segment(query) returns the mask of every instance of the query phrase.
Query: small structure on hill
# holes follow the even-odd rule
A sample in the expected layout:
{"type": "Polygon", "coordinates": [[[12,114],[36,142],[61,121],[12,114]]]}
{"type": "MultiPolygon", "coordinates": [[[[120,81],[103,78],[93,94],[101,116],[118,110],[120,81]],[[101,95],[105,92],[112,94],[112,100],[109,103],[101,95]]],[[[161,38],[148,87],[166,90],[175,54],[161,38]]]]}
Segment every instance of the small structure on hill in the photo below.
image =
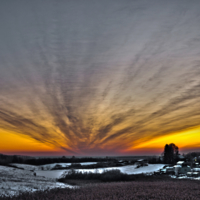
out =
{"type": "Polygon", "coordinates": [[[147,159],[140,159],[136,161],[136,164],[140,166],[148,166],[148,162],[147,159]]]}
{"type": "Polygon", "coordinates": [[[128,165],[129,163],[129,161],[125,160],[121,160],[117,162],[119,163],[118,164],[124,165],[128,165]]]}

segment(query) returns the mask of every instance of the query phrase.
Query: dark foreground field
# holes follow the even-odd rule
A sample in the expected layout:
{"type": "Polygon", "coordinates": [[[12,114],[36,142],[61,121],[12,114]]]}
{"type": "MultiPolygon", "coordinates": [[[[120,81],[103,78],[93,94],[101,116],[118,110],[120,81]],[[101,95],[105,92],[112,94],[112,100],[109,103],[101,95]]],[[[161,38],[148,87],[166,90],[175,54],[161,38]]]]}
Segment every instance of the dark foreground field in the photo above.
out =
{"type": "Polygon", "coordinates": [[[54,189],[50,191],[41,192],[37,192],[30,194],[23,194],[20,196],[13,198],[0,198],[6,200],[12,199],[27,200],[88,200],[103,200],[101,199],[108,200],[142,200],[148,200],[152,199],[161,200],[200,200],[200,182],[198,181],[181,180],[177,181],[171,180],[169,181],[164,181],[148,182],[150,181],[142,182],[129,182],[107,183],[103,183],[88,185],[79,189],[54,189]]]}

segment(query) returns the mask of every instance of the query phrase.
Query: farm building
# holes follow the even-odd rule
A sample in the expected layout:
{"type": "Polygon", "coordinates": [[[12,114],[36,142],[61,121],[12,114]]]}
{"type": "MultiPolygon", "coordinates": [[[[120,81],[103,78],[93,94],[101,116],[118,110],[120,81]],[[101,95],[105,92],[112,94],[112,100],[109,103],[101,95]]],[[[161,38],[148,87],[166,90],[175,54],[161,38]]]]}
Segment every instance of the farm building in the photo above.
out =
{"type": "Polygon", "coordinates": [[[129,161],[125,160],[122,160],[118,161],[119,164],[124,165],[128,165],[129,163],[129,161]]]}
{"type": "Polygon", "coordinates": [[[199,177],[200,173],[199,175],[199,172],[187,172],[187,177],[199,177]]]}
{"type": "Polygon", "coordinates": [[[149,162],[145,159],[141,159],[137,160],[136,164],[142,166],[146,166],[148,163],[149,162]]]}
{"type": "Polygon", "coordinates": [[[198,177],[199,176],[199,172],[193,172],[193,177],[198,177]]]}
{"type": "Polygon", "coordinates": [[[200,172],[200,168],[193,168],[193,172],[200,172]]]}
{"type": "Polygon", "coordinates": [[[193,175],[193,173],[191,172],[187,172],[187,177],[192,177],[193,175]]]}
{"type": "Polygon", "coordinates": [[[187,174],[187,172],[191,172],[191,170],[190,166],[184,166],[180,168],[179,173],[182,174],[187,174]]]}
{"type": "Polygon", "coordinates": [[[174,168],[172,167],[166,167],[166,172],[167,174],[172,173],[174,172],[174,168]]]}
{"type": "Polygon", "coordinates": [[[179,161],[178,160],[177,165],[174,166],[174,169],[175,175],[182,174],[187,174],[187,172],[191,172],[191,170],[190,166],[186,166],[188,165],[183,161],[179,161]]]}
{"type": "Polygon", "coordinates": [[[166,167],[162,169],[160,169],[160,173],[163,174],[174,174],[174,167],[166,167]]]}
{"type": "Polygon", "coordinates": [[[199,168],[199,163],[195,163],[195,168],[199,168]]]}
{"type": "Polygon", "coordinates": [[[180,165],[182,167],[183,164],[184,166],[184,161],[179,161],[178,160],[177,165],[180,165]]]}
{"type": "Polygon", "coordinates": [[[180,165],[175,165],[174,168],[174,170],[176,177],[179,173],[179,171],[181,167],[180,165]]]}

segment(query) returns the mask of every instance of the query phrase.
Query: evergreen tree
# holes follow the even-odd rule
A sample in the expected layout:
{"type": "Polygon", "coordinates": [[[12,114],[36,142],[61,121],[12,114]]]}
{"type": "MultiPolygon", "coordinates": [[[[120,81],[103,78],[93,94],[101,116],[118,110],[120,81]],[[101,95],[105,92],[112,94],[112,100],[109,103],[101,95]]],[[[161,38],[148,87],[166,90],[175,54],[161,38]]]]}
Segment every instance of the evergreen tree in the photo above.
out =
{"type": "Polygon", "coordinates": [[[173,164],[177,161],[179,152],[179,148],[173,143],[169,144],[169,145],[167,144],[165,145],[164,150],[164,163],[171,164],[173,164]]]}

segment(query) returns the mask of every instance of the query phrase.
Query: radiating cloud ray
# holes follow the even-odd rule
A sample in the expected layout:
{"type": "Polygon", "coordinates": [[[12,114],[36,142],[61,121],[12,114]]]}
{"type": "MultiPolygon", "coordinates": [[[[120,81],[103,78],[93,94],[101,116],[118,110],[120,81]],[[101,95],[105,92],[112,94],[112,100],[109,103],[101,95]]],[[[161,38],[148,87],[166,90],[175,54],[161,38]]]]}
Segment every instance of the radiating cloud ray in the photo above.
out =
{"type": "Polygon", "coordinates": [[[118,148],[122,150],[133,148],[142,143],[163,136],[199,126],[200,116],[199,110],[200,104],[200,83],[199,79],[200,73],[200,37],[199,33],[200,1],[173,0],[131,1],[100,1],[96,0],[76,1],[37,1],[2,2],[0,8],[0,22],[1,26],[0,39],[1,44],[0,51],[0,128],[19,134],[27,135],[36,140],[65,150],[70,154],[76,153],[103,152],[116,153],[118,148]]]}

